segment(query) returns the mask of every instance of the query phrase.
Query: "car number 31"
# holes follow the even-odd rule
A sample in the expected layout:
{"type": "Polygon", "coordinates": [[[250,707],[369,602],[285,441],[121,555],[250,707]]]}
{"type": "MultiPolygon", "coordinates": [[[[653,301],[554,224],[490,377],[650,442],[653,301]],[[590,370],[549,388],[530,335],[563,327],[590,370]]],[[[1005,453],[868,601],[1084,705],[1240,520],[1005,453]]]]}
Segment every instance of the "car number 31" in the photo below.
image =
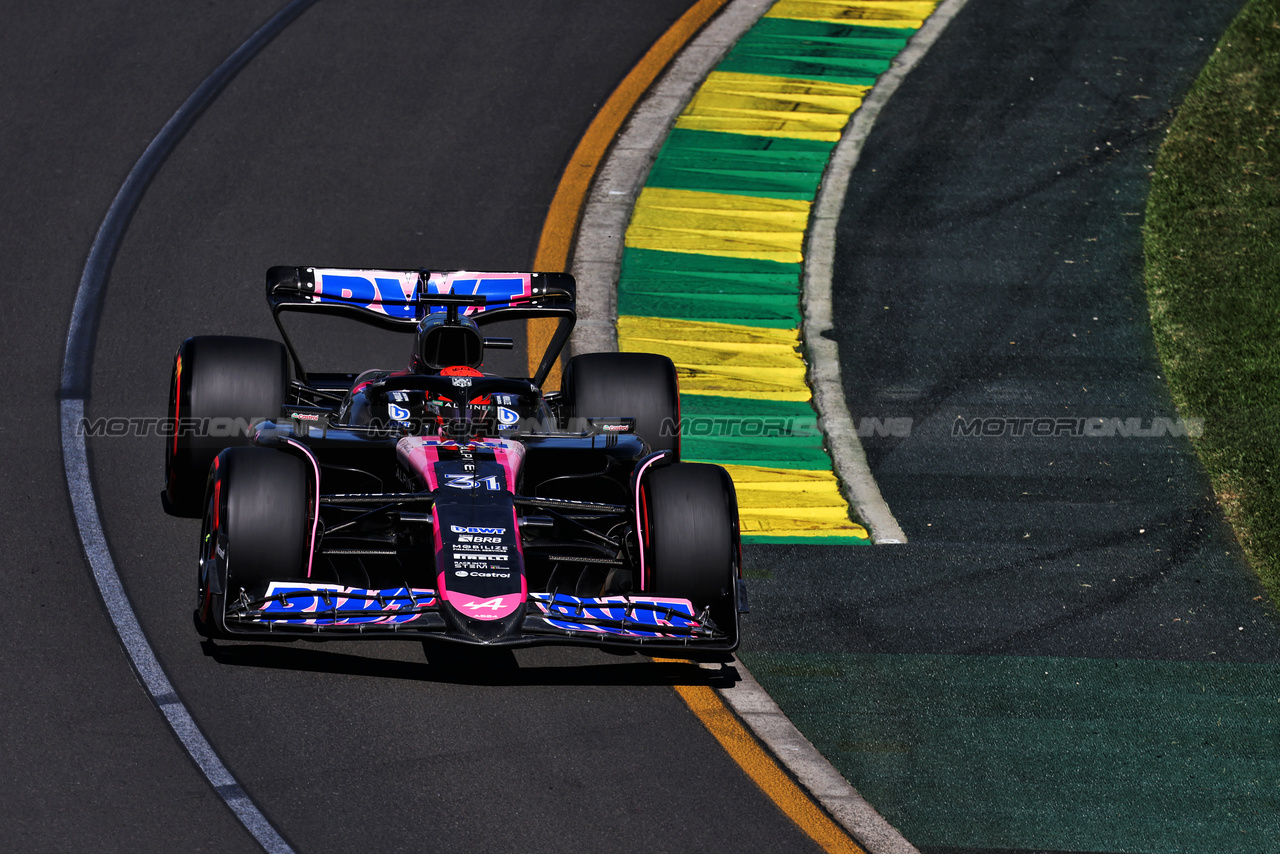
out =
{"type": "Polygon", "coordinates": [[[468,490],[475,489],[485,489],[499,492],[501,488],[497,475],[478,478],[472,474],[447,474],[445,478],[445,487],[468,490]]]}

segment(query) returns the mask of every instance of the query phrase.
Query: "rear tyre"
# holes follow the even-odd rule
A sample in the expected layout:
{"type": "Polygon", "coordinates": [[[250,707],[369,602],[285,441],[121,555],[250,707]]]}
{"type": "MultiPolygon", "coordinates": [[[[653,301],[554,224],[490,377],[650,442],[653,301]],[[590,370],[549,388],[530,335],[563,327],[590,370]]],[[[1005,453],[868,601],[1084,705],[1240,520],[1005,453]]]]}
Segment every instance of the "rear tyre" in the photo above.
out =
{"type": "Polygon", "coordinates": [[[288,390],[288,365],[286,349],[280,343],[265,339],[223,336],[205,336],[186,339],[175,354],[168,410],[172,432],[166,439],[165,469],[167,509],[178,516],[200,517],[207,477],[212,460],[223,448],[248,445],[247,426],[255,420],[278,418],[288,390]]]}
{"type": "Polygon", "coordinates": [[[285,452],[267,448],[227,448],[217,455],[209,476],[199,564],[197,618],[210,635],[223,632],[222,618],[226,597],[238,597],[241,588],[251,596],[260,595],[269,579],[294,579],[307,575],[311,527],[308,467],[302,459],[285,452]]]}
{"type": "Polygon", "coordinates": [[[565,370],[562,385],[571,417],[635,417],[636,431],[655,451],[671,450],[678,460],[680,451],[678,382],[674,363],[665,356],[643,353],[589,353],[570,358],[565,370]]]}
{"type": "Polygon", "coordinates": [[[721,467],[707,464],[678,463],[652,470],[642,483],[642,498],[649,522],[646,534],[646,577],[643,581],[643,592],[652,595],[688,599],[699,609],[710,606],[712,618],[720,629],[735,634],[736,616],[735,590],[739,547],[738,516],[735,491],[729,474],[721,467]]]}

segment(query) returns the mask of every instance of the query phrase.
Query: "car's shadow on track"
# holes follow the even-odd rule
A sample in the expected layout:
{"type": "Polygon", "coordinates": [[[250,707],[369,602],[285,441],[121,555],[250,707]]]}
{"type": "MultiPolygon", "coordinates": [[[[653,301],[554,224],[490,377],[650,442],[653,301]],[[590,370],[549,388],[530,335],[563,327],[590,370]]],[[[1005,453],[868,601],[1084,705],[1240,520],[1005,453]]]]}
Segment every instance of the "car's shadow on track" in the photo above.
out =
{"type": "Polygon", "coordinates": [[[219,664],[479,686],[705,686],[715,688],[733,687],[741,678],[732,662],[702,667],[686,661],[652,660],[638,655],[621,658],[615,663],[529,666],[520,666],[512,650],[476,650],[433,645],[427,648],[425,661],[420,662],[366,657],[333,650],[271,644],[228,644],[207,640],[201,643],[204,654],[219,664]]]}

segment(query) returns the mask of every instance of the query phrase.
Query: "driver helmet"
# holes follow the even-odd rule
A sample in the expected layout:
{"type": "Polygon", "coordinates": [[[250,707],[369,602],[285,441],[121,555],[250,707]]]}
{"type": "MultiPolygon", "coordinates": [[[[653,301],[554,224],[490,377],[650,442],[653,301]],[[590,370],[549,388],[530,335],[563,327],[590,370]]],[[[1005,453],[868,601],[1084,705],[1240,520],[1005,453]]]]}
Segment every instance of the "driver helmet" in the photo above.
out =
{"type": "MultiPolygon", "coordinates": [[[[484,377],[483,373],[477,369],[468,365],[451,365],[440,370],[440,376],[455,377],[484,377]]],[[[474,398],[468,402],[474,405],[488,405],[492,402],[489,396],[485,395],[474,398]]]]}

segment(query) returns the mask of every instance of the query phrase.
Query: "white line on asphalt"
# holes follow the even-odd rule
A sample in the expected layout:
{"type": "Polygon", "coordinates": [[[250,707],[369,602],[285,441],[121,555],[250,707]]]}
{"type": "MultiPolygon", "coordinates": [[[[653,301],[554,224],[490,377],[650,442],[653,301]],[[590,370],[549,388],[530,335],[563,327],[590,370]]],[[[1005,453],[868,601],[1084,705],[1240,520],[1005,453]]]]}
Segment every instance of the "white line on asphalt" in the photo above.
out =
{"type": "Polygon", "coordinates": [[[270,19],[230,56],[192,93],[146,148],[117,193],[94,239],[77,292],[66,340],[60,395],[60,415],[64,468],[79,535],[97,587],[117,633],[143,685],[193,761],[225,804],[264,849],[272,854],[291,854],[293,850],[255,805],[222,762],[177,695],[144,634],[125,591],[105,539],[88,463],[85,439],[80,429],[92,376],[92,359],[108,274],[130,220],[150,181],[196,119],[250,59],[316,1],[293,0],[270,19]]]}
{"type": "Polygon", "coordinates": [[[247,796],[218,756],[178,697],[144,634],[125,591],[106,542],[92,485],[83,433],[79,428],[84,415],[84,400],[64,399],[61,403],[61,426],[64,466],[78,530],[95,582],[119,637],[145,688],[192,759],[218,794],[265,850],[274,854],[287,854],[292,850],[247,796]]]}

